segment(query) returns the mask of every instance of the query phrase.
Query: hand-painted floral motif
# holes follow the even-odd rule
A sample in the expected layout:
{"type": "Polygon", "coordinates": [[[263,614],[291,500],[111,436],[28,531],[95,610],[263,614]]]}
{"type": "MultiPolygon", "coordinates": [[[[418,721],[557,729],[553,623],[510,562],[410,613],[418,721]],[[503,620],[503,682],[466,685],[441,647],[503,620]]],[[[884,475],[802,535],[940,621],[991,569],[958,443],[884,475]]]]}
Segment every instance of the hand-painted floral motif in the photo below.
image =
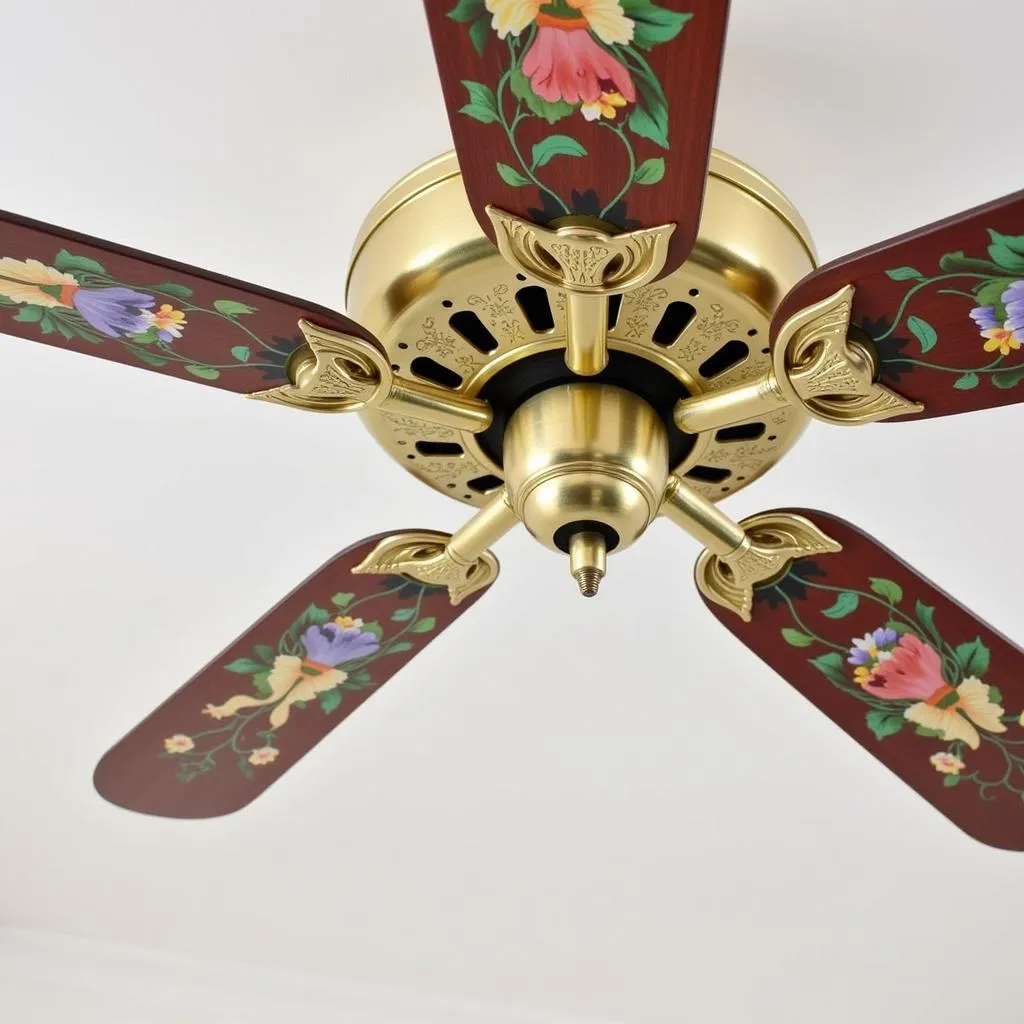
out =
{"type": "Polygon", "coordinates": [[[982,799],[995,799],[994,791],[1007,790],[1024,800],[1024,736],[1012,737],[1008,726],[1024,723],[1024,712],[1006,713],[999,689],[987,681],[995,673],[990,650],[980,638],[968,639],[954,645],[945,638],[936,619],[935,608],[918,601],[910,608],[901,587],[891,579],[870,578],[864,589],[841,588],[820,582],[824,575],[815,562],[795,562],[784,578],[757,591],[757,599],[775,607],[786,604],[793,625],[782,628],[782,637],[791,647],[822,650],[808,661],[832,686],[865,705],[865,725],[880,742],[912,725],[921,740],[921,758],[927,758],[946,788],[969,782],[977,786],[982,799]],[[837,623],[870,604],[877,607],[880,624],[865,636],[849,638],[837,623]],[[834,602],[820,612],[825,624],[813,625],[798,607],[812,589],[836,594],[834,602]],[[1001,753],[1001,774],[992,776],[971,765],[971,754],[985,745],[1001,753]],[[935,740],[948,744],[936,752],[935,740]]]}
{"type": "Polygon", "coordinates": [[[222,370],[246,367],[262,371],[263,380],[286,380],[285,363],[302,339],[272,338],[269,342],[248,328],[241,318],[256,311],[253,307],[233,299],[217,299],[209,308],[193,303],[193,291],[181,283],[167,282],[142,288],[113,279],[99,261],[61,249],[49,266],[35,259],[0,258],[0,310],[11,309],[18,323],[36,324],[44,335],[60,334],[66,340],[76,339],[97,345],[114,342],[148,367],[161,368],[177,362],[191,375],[210,382],[219,378],[222,370]],[[233,362],[221,364],[201,362],[177,351],[174,344],[202,317],[217,318],[239,333],[238,344],[229,349],[233,362]]]}
{"type": "Polygon", "coordinates": [[[394,577],[384,580],[380,591],[358,599],[351,593],[336,593],[330,600],[332,609],[313,604],[272,644],[256,644],[250,657],[237,658],[222,668],[250,679],[250,690],[232,696],[219,705],[208,704],[201,712],[219,725],[188,735],[177,733],[165,739],[159,756],[179,761],[178,780],[188,782],[215,769],[220,755],[234,755],[239,772],[252,779],[252,769],[270,765],[280,756],[278,733],[286,729],[294,713],[314,713],[308,706],[315,703],[320,714],[330,715],[341,706],[346,692],[375,688],[371,665],[380,658],[412,650],[418,638],[436,629],[436,618],[420,614],[424,598],[438,589],[394,577]],[[403,602],[393,609],[387,625],[352,616],[351,611],[382,598],[403,602]]]}
{"type": "Polygon", "coordinates": [[[988,259],[965,255],[963,251],[944,254],[939,261],[939,273],[929,277],[914,267],[902,266],[886,271],[890,280],[911,282],[898,308],[894,322],[866,321],[860,325],[877,343],[884,378],[894,383],[916,367],[952,374],[951,387],[967,392],[985,383],[1003,390],[1014,388],[1024,380],[1024,236],[1008,236],[989,229],[988,259]],[[964,320],[979,334],[977,366],[950,365],[908,354],[911,338],[896,336],[904,328],[916,340],[921,357],[937,348],[941,354],[941,338],[932,323],[913,313],[915,297],[937,288],[939,294],[962,297],[965,301],[964,320]]]}
{"type": "Polygon", "coordinates": [[[635,226],[626,220],[626,197],[633,187],[661,182],[666,170],[664,157],[653,157],[638,164],[632,138],[643,138],[669,150],[669,115],[666,95],[643,53],[677,37],[693,14],[678,13],[645,0],[458,0],[447,17],[467,25],[470,39],[481,57],[494,36],[507,47],[507,57],[494,87],[478,81],[464,81],[469,100],[460,112],[484,124],[496,124],[504,131],[516,163],[497,162],[496,171],[506,184],[516,188],[534,186],[539,190],[538,219],[548,220],[570,214],[597,216],[623,229],[635,226]],[[587,157],[588,153],[568,120],[574,116],[599,124],[618,137],[628,162],[628,170],[618,194],[598,198],[596,194],[574,191],[562,196],[544,179],[543,168],[554,159],[587,157]],[[565,131],[540,139],[527,156],[519,139],[525,122],[569,123],[565,131]]]}

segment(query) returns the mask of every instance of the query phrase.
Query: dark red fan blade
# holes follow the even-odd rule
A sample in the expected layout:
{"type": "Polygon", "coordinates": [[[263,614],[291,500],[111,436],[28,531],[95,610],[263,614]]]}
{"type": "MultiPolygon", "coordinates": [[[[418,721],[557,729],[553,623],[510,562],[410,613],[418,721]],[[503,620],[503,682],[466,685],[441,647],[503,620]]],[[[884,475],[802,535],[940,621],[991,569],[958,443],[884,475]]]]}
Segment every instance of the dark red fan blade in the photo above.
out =
{"type": "Polygon", "coordinates": [[[752,621],[747,624],[730,611],[709,603],[709,608],[732,633],[865,748],[965,832],[985,844],[1008,850],[1024,850],[1024,652],[869,536],[843,520],[818,511],[788,510],[807,517],[843,546],[842,552],[794,562],[784,579],[756,590],[752,621]]]}
{"type": "Polygon", "coordinates": [[[486,6],[484,0],[424,0],[455,145],[468,196],[481,226],[493,239],[493,229],[484,209],[489,205],[542,225],[572,214],[596,218],[624,231],[676,223],[664,274],[678,267],[690,253],[697,235],[705,185],[728,11],[728,0],[625,0],[620,4],[567,0],[542,5],[541,0],[502,0],[486,6]]]}
{"type": "Polygon", "coordinates": [[[882,381],[904,396],[926,406],[914,419],[962,413],[1024,401],[1024,190],[829,263],[804,279],[788,294],[772,321],[772,339],[792,314],[831,295],[847,284],[855,285],[852,322],[877,344],[882,381]]]}
{"type": "Polygon", "coordinates": [[[250,803],[467,610],[485,591],[481,590],[453,608],[444,588],[426,587],[397,576],[353,575],[352,571],[386,533],[360,541],[325,564],[169,698],[104,755],[93,776],[96,789],[107,801],[137,812],[174,818],[208,818],[235,812],[250,803]]]}
{"type": "Polygon", "coordinates": [[[373,336],[343,315],[307,302],[223,276],[0,211],[0,332],[237,392],[251,393],[290,383],[285,368],[289,356],[304,342],[296,324],[303,317],[318,325],[374,341],[373,336]]]}

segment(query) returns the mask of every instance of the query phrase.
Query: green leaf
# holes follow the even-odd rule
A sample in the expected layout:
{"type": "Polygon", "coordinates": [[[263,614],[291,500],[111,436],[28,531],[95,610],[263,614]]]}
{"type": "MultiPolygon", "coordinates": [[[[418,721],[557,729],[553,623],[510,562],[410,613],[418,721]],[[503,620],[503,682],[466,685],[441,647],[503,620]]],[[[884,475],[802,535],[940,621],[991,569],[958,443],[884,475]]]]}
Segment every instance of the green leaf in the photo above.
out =
{"type": "Polygon", "coordinates": [[[460,112],[469,116],[481,123],[498,123],[500,119],[497,107],[496,96],[489,86],[482,83],[466,80],[461,83],[466,87],[471,101],[460,108],[460,112]]]}
{"type": "Polygon", "coordinates": [[[144,349],[143,350],[133,351],[133,355],[142,362],[155,368],[160,368],[167,365],[168,360],[144,349]]]}
{"type": "Polygon", "coordinates": [[[49,311],[44,309],[39,322],[40,329],[43,334],[46,335],[54,333],[56,329],[54,322],[49,313],[49,311]]]}
{"type": "Polygon", "coordinates": [[[587,155],[586,149],[575,139],[569,136],[561,134],[555,134],[544,139],[532,146],[531,166],[533,170],[544,166],[557,156],[583,157],[587,155]]]}
{"type": "Polygon", "coordinates": [[[999,389],[1008,390],[1018,385],[1024,378],[1024,367],[1020,367],[1002,372],[993,374],[991,378],[993,385],[999,389]]]}
{"type": "Polygon", "coordinates": [[[251,352],[250,348],[245,345],[239,345],[231,348],[231,353],[234,358],[243,363],[248,362],[251,352]]]}
{"type": "Polygon", "coordinates": [[[447,17],[457,22],[466,23],[473,21],[483,16],[487,16],[485,5],[485,0],[458,0],[454,8],[447,13],[447,17]]]}
{"type": "Polygon", "coordinates": [[[901,713],[878,709],[874,709],[866,713],[866,724],[878,740],[882,740],[901,731],[906,721],[901,713]]]}
{"type": "Polygon", "coordinates": [[[435,629],[437,621],[435,617],[425,617],[417,621],[411,628],[411,632],[417,634],[421,634],[429,632],[435,629]]]}
{"type": "Polygon", "coordinates": [[[188,299],[192,297],[193,291],[189,288],[183,285],[176,283],[163,283],[163,284],[152,286],[152,290],[170,296],[181,299],[188,299]]]}
{"type": "Polygon", "coordinates": [[[576,107],[571,104],[561,100],[550,102],[536,95],[533,91],[529,79],[516,67],[511,72],[509,80],[509,86],[513,95],[527,104],[531,111],[552,124],[573,113],[576,107]]]}
{"type": "Polygon", "coordinates": [[[237,761],[237,766],[244,777],[250,781],[253,777],[253,771],[252,767],[248,762],[246,755],[244,753],[239,755],[237,761]]]}
{"type": "Polygon", "coordinates": [[[250,675],[265,671],[266,665],[249,658],[240,658],[234,660],[223,667],[228,671],[238,674],[250,675]]]}
{"type": "Polygon", "coordinates": [[[989,700],[996,704],[1002,705],[1004,700],[1002,692],[998,687],[989,685],[989,700]]]}
{"type": "Polygon", "coordinates": [[[414,608],[399,608],[391,615],[391,620],[397,622],[402,622],[407,621],[415,616],[416,612],[414,608]]]}
{"type": "Polygon", "coordinates": [[[842,655],[836,651],[809,660],[811,665],[816,668],[832,682],[842,687],[849,686],[849,681],[845,669],[845,665],[842,655]]]}
{"type": "Polygon", "coordinates": [[[269,645],[256,645],[254,649],[258,657],[268,665],[272,665],[276,657],[277,653],[274,648],[269,645]]]}
{"type": "Polygon", "coordinates": [[[470,40],[479,56],[483,56],[488,41],[491,37],[491,20],[490,15],[486,14],[473,23],[470,28],[468,33],[470,40]]]}
{"type": "Polygon", "coordinates": [[[213,304],[215,309],[222,314],[229,317],[255,313],[256,309],[244,303],[228,299],[218,299],[213,304]]]}
{"type": "Polygon", "coordinates": [[[975,291],[975,296],[978,306],[985,307],[997,307],[998,318],[1002,319],[1005,314],[1005,310],[1002,304],[1002,296],[1012,283],[1016,283],[1017,278],[995,277],[982,283],[975,291]]]}
{"type": "Polygon", "coordinates": [[[782,636],[789,645],[794,647],[803,648],[813,645],[815,641],[809,636],[802,632],[792,628],[787,627],[782,629],[782,636]]]}
{"type": "Polygon", "coordinates": [[[939,738],[945,735],[944,730],[931,729],[921,725],[917,725],[915,729],[915,734],[922,737],[931,738],[939,738]]]}
{"type": "Polygon", "coordinates": [[[44,311],[42,307],[30,305],[25,305],[13,318],[14,321],[22,323],[36,323],[40,322],[44,311]]]}
{"type": "Polygon", "coordinates": [[[985,260],[966,256],[962,250],[943,255],[939,261],[939,269],[944,273],[976,273],[989,274],[998,273],[999,268],[992,262],[985,260]]]}
{"type": "Polygon", "coordinates": [[[402,653],[413,649],[413,644],[405,641],[401,641],[392,645],[385,650],[384,653],[391,654],[402,653]]]}
{"type": "Polygon", "coordinates": [[[942,641],[941,635],[939,634],[934,621],[934,616],[935,610],[934,606],[926,606],[919,599],[916,603],[915,610],[916,617],[934,642],[941,645],[942,641]]]}
{"type": "Polygon", "coordinates": [[[319,694],[319,702],[321,709],[325,714],[329,714],[336,710],[342,703],[342,693],[340,689],[336,687],[319,694]]]}
{"type": "Polygon", "coordinates": [[[634,173],[633,182],[640,185],[650,185],[658,183],[663,179],[665,172],[665,162],[662,157],[648,159],[641,163],[634,173]]]}
{"type": "Polygon", "coordinates": [[[912,626],[903,622],[891,619],[886,623],[886,627],[901,635],[915,632],[912,626]]]}
{"type": "Polygon", "coordinates": [[[156,328],[150,328],[145,331],[131,335],[130,339],[133,344],[142,345],[148,345],[160,343],[160,338],[156,328]]]}
{"type": "Polygon", "coordinates": [[[333,595],[331,599],[332,602],[336,607],[343,608],[347,607],[353,600],[356,595],[352,592],[340,592],[333,595]]]}
{"type": "Polygon", "coordinates": [[[886,271],[886,275],[893,281],[897,281],[920,280],[924,279],[924,274],[915,268],[908,266],[902,266],[897,268],[891,269],[886,271]]]}
{"type": "Polygon", "coordinates": [[[910,316],[907,322],[908,329],[916,337],[920,344],[922,354],[926,353],[937,345],[938,336],[934,327],[922,318],[915,316],[910,316]]]}
{"type": "Polygon", "coordinates": [[[979,636],[973,641],[958,645],[955,649],[955,657],[965,677],[973,676],[981,678],[986,674],[990,666],[991,657],[989,649],[983,642],[979,636]]]}
{"type": "Polygon", "coordinates": [[[342,689],[349,690],[360,690],[369,688],[375,685],[370,673],[365,670],[363,670],[350,676],[343,685],[342,689]]]}
{"type": "Polygon", "coordinates": [[[988,249],[989,255],[994,262],[1004,269],[1016,272],[1024,270],[1024,235],[1018,236],[1012,236],[1004,235],[990,229],[988,233],[992,243],[988,249]]]}
{"type": "Polygon", "coordinates": [[[622,11],[634,22],[633,46],[649,51],[658,44],[670,41],[675,38],[692,17],[693,13],[681,13],[665,9],[650,0],[621,0],[622,11]]]}
{"type": "Polygon", "coordinates": [[[971,390],[977,387],[979,383],[979,378],[977,374],[973,372],[967,372],[956,379],[953,384],[953,387],[958,390],[971,390]]]}
{"type": "Polygon", "coordinates": [[[254,675],[252,681],[258,697],[265,698],[271,696],[273,691],[269,681],[269,670],[265,670],[254,675]]]}
{"type": "Polygon", "coordinates": [[[362,631],[373,634],[378,640],[381,640],[384,632],[378,621],[375,620],[367,623],[362,626],[362,631]]]}
{"type": "Polygon", "coordinates": [[[956,786],[960,783],[960,776],[955,774],[946,774],[943,779],[943,786],[946,788],[952,788],[956,786]]]}
{"type": "Polygon", "coordinates": [[[186,371],[201,379],[210,380],[214,380],[218,379],[220,375],[220,371],[214,368],[197,364],[189,364],[185,366],[186,371]]]}
{"type": "Polygon", "coordinates": [[[668,125],[667,108],[655,110],[651,112],[640,106],[636,106],[629,115],[627,122],[628,127],[634,134],[650,140],[665,149],[669,148],[667,129],[668,125]]]}
{"type": "Polygon", "coordinates": [[[57,254],[53,262],[53,267],[59,271],[74,274],[79,272],[96,274],[106,276],[107,272],[102,264],[88,257],[74,255],[62,248],[57,254]]]}
{"type": "Polygon", "coordinates": [[[821,611],[823,615],[831,619],[841,619],[851,614],[856,611],[859,605],[859,598],[857,594],[851,591],[845,591],[839,594],[834,604],[827,609],[821,611]]]}
{"type": "Polygon", "coordinates": [[[903,599],[903,591],[901,587],[893,581],[885,578],[870,578],[870,585],[873,592],[881,596],[891,604],[896,605],[903,599]]]}
{"type": "Polygon", "coordinates": [[[529,179],[525,177],[511,166],[502,162],[497,162],[496,167],[498,172],[503,181],[507,184],[514,187],[522,187],[530,184],[529,179]]]}

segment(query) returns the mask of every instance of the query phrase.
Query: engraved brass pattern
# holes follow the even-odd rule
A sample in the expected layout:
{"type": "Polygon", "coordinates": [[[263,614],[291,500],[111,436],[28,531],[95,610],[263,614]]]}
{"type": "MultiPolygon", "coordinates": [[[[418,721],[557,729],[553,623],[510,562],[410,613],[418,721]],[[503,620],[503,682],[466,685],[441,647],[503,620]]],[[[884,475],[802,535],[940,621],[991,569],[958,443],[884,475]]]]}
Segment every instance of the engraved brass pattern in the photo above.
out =
{"type": "Polygon", "coordinates": [[[807,518],[786,513],[766,513],[746,519],[739,524],[745,533],[745,540],[730,554],[716,554],[706,549],[697,560],[695,576],[698,587],[708,599],[733,611],[745,621],[751,621],[755,587],[782,575],[790,563],[799,558],[842,551],[842,547],[807,518]]]}
{"type": "MultiPolygon", "coordinates": [[[[419,381],[415,360],[428,357],[461,379],[451,393],[473,397],[504,367],[540,352],[565,348],[568,296],[553,286],[542,286],[554,325],[534,327],[523,304],[522,289],[538,285],[509,263],[483,234],[469,206],[454,157],[446,155],[418,171],[382,199],[361,232],[349,278],[348,309],[378,337],[396,374],[419,381]],[[493,339],[495,348],[484,352],[459,331],[461,314],[474,314],[493,339]]],[[[772,364],[767,349],[771,314],[784,294],[814,267],[810,244],[797,215],[772,188],[731,158],[716,154],[712,162],[700,236],[688,263],[668,276],[625,293],[608,336],[608,348],[642,357],[665,370],[696,395],[715,395],[744,379],[765,377],[772,364]],[[699,368],[719,347],[735,338],[749,346],[748,357],[715,378],[703,378],[699,368]],[[692,306],[693,317],[675,340],[657,344],[653,336],[674,303],[692,306]]],[[[407,471],[439,491],[480,508],[487,503],[505,479],[504,470],[485,454],[473,431],[453,428],[448,432],[409,412],[370,405],[359,413],[374,437],[407,471]],[[461,444],[463,455],[431,456],[416,449],[421,440],[461,444]]],[[[764,434],[755,442],[719,441],[713,429],[699,434],[693,452],[672,470],[706,498],[714,501],[739,490],[768,470],[789,450],[808,422],[803,408],[785,406],[752,420],[765,422],[764,434]],[[722,480],[685,478],[696,465],[729,472],[722,480]]]]}

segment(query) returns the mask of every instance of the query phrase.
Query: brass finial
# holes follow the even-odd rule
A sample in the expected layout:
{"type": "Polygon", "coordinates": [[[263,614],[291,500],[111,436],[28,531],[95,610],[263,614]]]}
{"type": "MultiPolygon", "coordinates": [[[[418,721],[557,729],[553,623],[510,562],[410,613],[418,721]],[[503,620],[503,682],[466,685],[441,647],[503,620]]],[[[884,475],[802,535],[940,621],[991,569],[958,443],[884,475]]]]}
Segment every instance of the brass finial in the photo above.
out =
{"type": "Polygon", "coordinates": [[[601,581],[606,573],[606,544],[602,534],[594,531],[581,531],[572,535],[569,546],[570,560],[570,571],[578,584],[582,595],[589,598],[597,595],[601,581]]]}

